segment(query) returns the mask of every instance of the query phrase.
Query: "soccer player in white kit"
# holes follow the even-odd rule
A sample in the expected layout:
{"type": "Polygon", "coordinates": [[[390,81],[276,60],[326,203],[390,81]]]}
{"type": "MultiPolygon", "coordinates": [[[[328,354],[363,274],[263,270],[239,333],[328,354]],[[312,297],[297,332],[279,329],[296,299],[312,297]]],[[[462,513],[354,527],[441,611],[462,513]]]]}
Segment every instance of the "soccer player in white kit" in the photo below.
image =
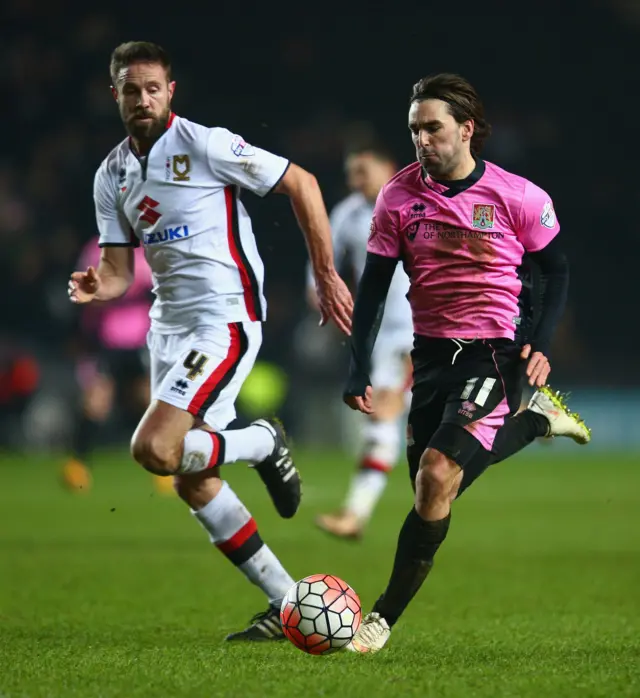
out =
{"type": "Polygon", "coordinates": [[[258,420],[245,429],[230,430],[226,428],[236,415],[234,404],[241,385],[251,370],[259,350],[266,307],[262,289],[264,272],[248,214],[238,197],[242,188],[263,196],[272,191],[288,195],[306,240],[317,283],[322,324],[331,318],[342,331],[349,334],[353,299],[335,269],[328,216],[314,176],[282,158],[253,146],[223,128],[208,128],[175,115],[170,108],[175,89],[169,57],[161,47],[149,42],[129,42],[116,47],[110,60],[112,90],[129,136],[113,149],[98,169],[93,189],[102,256],[98,268],[73,273],[68,288],[72,302],[108,301],[125,294],[133,279],[134,247],[142,243],[153,277],[156,299],[150,312],[151,324],[148,340],[151,358],[152,401],[133,436],[131,449],[134,459],[153,474],[175,477],[175,489],[208,534],[211,541],[270,600],[267,610],[256,615],[247,629],[228,636],[232,640],[274,640],[283,638],[279,618],[280,601],[294,582],[262,539],[250,513],[220,475],[220,465],[246,460],[258,471],[281,517],[294,516],[301,498],[299,475],[292,460],[284,432],[276,421],[258,420]]]}
{"type": "MultiPolygon", "coordinates": [[[[411,374],[410,354],[413,341],[413,328],[411,311],[407,298],[410,282],[402,267],[398,265],[392,280],[372,358],[372,383],[374,390],[374,413],[366,416],[361,435],[363,444],[356,472],[352,479],[342,509],[335,513],[320,515],[315,522],[320,528],[338,537],[356,539],[361,536],[386,486],[388,475],[398,460],[402,445],[403,433],[402,415],[405,409],[411,374]]],[[[397,171],[393,159],[385,149],[375,144],[367,144],[350,150],[345,161],[347,181],[352,193],[333,208],[330,217],[336,263],[347,257],[356,280],[359,280],[366,262],[368,238],[375,204],[379,191],[397,171]]],[[[312,307],[317,307],[317,298],[312,270],[308,269],[308,297],[312,307]]]]}

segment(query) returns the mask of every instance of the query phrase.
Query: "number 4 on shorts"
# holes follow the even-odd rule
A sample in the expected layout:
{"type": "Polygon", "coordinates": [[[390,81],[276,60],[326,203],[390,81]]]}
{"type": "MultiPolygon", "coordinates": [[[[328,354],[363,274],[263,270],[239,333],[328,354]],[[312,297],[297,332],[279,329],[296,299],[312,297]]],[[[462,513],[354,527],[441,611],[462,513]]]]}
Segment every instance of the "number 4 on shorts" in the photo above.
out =
{"type": "Polygon", "coordinates": [[[187,356],[183,364],[183,365],[187,370],[188,368],[187,379],[191,380],[195,380],[196,378],[204,373],[204,365],[208,362],[209,357],[194,350],[192,350],[187,356]]]}

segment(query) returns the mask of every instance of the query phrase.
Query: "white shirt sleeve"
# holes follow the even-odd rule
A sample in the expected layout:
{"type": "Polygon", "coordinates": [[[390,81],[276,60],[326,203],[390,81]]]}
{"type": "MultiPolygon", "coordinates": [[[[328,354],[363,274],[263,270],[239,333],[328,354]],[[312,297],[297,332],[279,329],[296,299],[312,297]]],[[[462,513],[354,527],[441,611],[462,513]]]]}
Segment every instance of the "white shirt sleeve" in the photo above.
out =
{"type": "Polygon", "coordinates": [[[118,207],[115,183],[110,176],[104,162],[96,173],[94,180],[94,200],[97,225],[99,233],[99,246],[128,246],[137,247],[139,243],[125,217],[118,207]]]}
{"type": "Polygon", "coordinates": [[[206,149],[207,159],[213,173],[224,182],[242,187],[262,197],[274,189],[284,175],[289,165],[289,160],[246,143],[242,137],[223,128],[211,128],[209,134],[206,149]]]}

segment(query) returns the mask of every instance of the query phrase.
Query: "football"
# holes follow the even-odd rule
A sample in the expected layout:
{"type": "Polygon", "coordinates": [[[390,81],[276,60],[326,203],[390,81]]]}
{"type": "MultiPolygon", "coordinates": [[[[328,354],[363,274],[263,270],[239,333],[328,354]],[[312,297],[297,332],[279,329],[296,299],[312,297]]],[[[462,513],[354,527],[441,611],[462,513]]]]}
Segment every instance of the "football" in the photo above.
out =
{"type": "Polygon", "coordinates": [[[361,605],[357,594],[348,584],[336,576],[324,574],[316,574],[304,578],[292,586],[283,600],[281,608],[281,621],[285,636],[297,647],[304,652],[316,655],[329,654],[345,647],[357,631],[361,621],[361,605]]]}

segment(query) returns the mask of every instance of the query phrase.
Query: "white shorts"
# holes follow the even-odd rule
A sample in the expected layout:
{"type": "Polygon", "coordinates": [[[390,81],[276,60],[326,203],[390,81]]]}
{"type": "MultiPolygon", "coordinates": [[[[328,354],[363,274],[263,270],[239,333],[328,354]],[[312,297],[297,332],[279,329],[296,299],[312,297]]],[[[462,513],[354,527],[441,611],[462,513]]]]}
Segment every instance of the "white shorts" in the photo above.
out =
{"type": "Polygon", "coordinates": [[[151,398],[165,402],[188,412],[216,430],[222,430],[236,417],[235,402],[243,383],[253,368],[262,340],[262,323],[248,322],[222,323],[175,335],[166,335],[151,331],[147,334],[151,361],[151,398]]]}
{"type": "Polygon", "coordinates": [[[372,355],[372,369],[371,380],[373,389],[382,389],[398,391],[408,390],[410,386],[411,375],[408,360],[412,348],[413,332],[387,332],[381,331],[377,338],[372,355]]]}

